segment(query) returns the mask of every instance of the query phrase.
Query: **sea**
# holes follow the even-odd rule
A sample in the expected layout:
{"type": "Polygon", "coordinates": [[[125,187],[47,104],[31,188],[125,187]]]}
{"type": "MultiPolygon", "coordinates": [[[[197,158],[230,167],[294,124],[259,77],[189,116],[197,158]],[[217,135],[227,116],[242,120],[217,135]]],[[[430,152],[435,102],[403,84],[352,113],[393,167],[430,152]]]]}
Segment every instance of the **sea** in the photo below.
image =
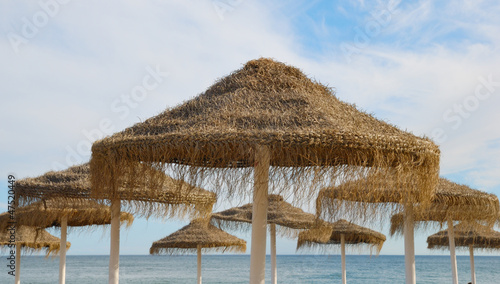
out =
{"type": "MultiPolygon", "coordinates": [[[[120,283],[142,283],[146,284],[159,283],[196,283],[197,260],[195,255],[183,255],[179,256],[159,255],[130,256],[122,255],[120,259],[120,283]]],[[[341,283],[341,262],[340,255],[277,255],[278,283],[341,283]]],[[[379,283],[404,283],[404,256],[390,256],[346,255],[346,262],[347,283],[354,284],[379,283]]],[[[250,255],[203,255],[202,260],[202,277],[203,283],[248,283],[250,255]]],[[[67,259],[66,283],[96,284],[108,282],[108,256],[75,256],[69,255],[67,259]]],[[[23,255],[21,261],[21,283],[48,283],[53,284],[58,282],[58,269],[59,261],[57,257],[53,258],[33,255],[23,255]]],[[[450,256],[432,256],[416,256],[416,265],[417,283],[451,283],[450,256]]],[[[500,256],[475,256],[475,263],[477,283],[486,284],[500,284],[500,256]]],[[[469,256],[457,256],[459,283],[467,283],[471,281],[469,260],[469,256]]],[[[1,266],[0,283],[14,283],[14,277],[8,274],[6,255],[2,255],[1,266]]],[[[268,255],[266,266],[266,282],[270,284],[270,258],[268,255]]]]}

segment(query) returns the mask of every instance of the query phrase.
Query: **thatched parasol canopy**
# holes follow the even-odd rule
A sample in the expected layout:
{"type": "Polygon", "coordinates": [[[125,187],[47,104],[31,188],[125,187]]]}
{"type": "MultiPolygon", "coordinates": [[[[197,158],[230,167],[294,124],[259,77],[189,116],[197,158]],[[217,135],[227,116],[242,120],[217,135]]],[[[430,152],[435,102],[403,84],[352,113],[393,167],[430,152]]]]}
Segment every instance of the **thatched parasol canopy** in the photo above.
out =
{"type": "Polygon", "coordinates": [[[187,252],[195,252],[199,246],[204,250],[213,250],[226,251],[245,252],[246,248],[246,242],[217,228],[209,223],[209,221],[205,219],[195,219],[188,225],[160,240],[153,243],[150,249],[150,254],[157,254],[164,253],[171,254],[187,252]]]}
{"type": "MultiPolygon", "coordinates": [[[[444,178],[439,178],[435,193],[432,197],[431,202],[419,203],[414,210],[415,220],[424,220],[428,218],[438,221],[446,221],[445,217],[461,210],[466,210],[461,216],[462,219],[468,219],[473,220],[477,219],[486,220],[490,222],[496,222],[500,211],[498,198],[494,195],[472,189],[470,187],[452,182],[444,178]],[[430,216],[427,212],[431,212],[430,216]]],[[[319,194],[317,200],[317,215],[327,219],[335,219],[338,215],[349,211],[350,206],[360,206],[356,203],[363,202],[365,207],[373,209],[377,208],[390,207],[393,209],[400,209],[399,204],[405,204],[407,199],[406,194],[397,187],[393,180],[380,181],[374,184],[364,179],[348,182],[335,187],[330,187],[322,189],[319,194]],[[357,195],[347,195],[343,194],[351,188],[357,188],[364,185],[367,189],[358,191],[357,195]],[[376,190],[379,194],[373,194],[376,190]],[[374,188],[369,188],[369,186],[374,186],[374,188]]],[[[398,214],[396,218],[401,222],[397,225],[403,224],[403,214],[398,214]]],[[[364,218],[368,216],[356,216],[364,218]]]]}
{"type": "MultiPolygon", "coordinates": [[[[123,186],[119,188],[118,194],[126,200],[127,209],[135,214],[141,214],[148,217],[152,214],[156,214],[162,216],[166,216],[186,213],[195,207],[198,211],[209,211],[216,200],[216,194],[190,185],[184,182],[170,178],[160,171],[156,171],[156,174],[164,180],[162,189],[138,189],[133,185],[122,184],[123,186]]],[[[27,178],[20,180],[16,183],[16,191],[20,198],[22,203],[26,204],[32,202],[42,200],[50,200],[51,208],[57,208],[62,209],[71,207],[80,209],[90,207],[96,209],[105,207],[100,207],[88,201],[91,197],[90,168],[88,163],[71,167],[65,170],[56,172],[52,171],[35,178],[27,178]]],[[[101,198],[108,198],[104,196],[101,198]]]]}
{"type": "Polygon", "coordinates": [[[333,223],[328,223],[329,231],[325,236],[325,230],[323,229],[314,228],[306,231],[300,232],[297,244],[297,249],[307,247],[324,248],[324,245],[341,244],[341,235],[344,235],[345,243],[349,245],[354,245],[365,244],[375,248],[379,253],[386,239],[385,235],[375,231],[341,219],[333,223]]]}
{"type": "Polygon", "coordinates": [[[427,138],[420,138],[377,119],[336,98],[332,89],[310,79],[298,69],[270,59],[262,58],[247,62],[244,67],[219,80],[202,94],[180,105],[104,139],[95,142],[92,147],[91,170],[92,193],[95,197],[112,196],[116,201],[120,182],[145,187],[160,188],[164,181],[155,171],[168,169],[177,177],[199,187],[211,181],[216,191],[230,193],[247,193],[248,186],[254,181],[253,196],[256,203],[252,231],[252,252],[250,272],[250,283],[262,283],[264,274],[265,247],[257,244],[265,241],[267,197],[271,180],[271,192],[277,193],[281,190],[295,193],[299,198],[307,201],[322,187],[332,184],[336,181],[344,181],[369,176],[386,179],[392,178],[399,184],[407,184],[410,179],[418,190],[413,192],[411,187],[401,187],[410,199],[430,200],[437,182],[439,167],[439,148],[427,138]],[[382,177],[370,174],[390,167],[382,177]]]}
{"type": "MultiPolygon", "coordinates": [[[[472,225],[469,223],[460,223],[453,227],[455,239],[455,246],[459,247],[468,248],[471,246],[475,249],[491,250],[500,249],[500,232],[495,231],[488,227],[478,224],[472,225]]],[[[444,230],[432,235],[427,238],[428,248],[431,249],[448,249],[449,245],[448,230],[444,230]]]]}
{"type": "MultiPolygon", "coordinates": [[[[111,211],[109,206],[103,205],[90,200],[85,200],[67,199],[63,202],[59,200],[50,199],[50,200],[39,201],[23,207],[16,208],[15,216],[17,224],[28,226],[41,228],[56,227],[60,227],[63,218],[67,217],[67,226],[76,227],[98,225],[106,225],[111,223],[111,211]]],[[[8,212],[0,214],[0,230],[7,228],[11,220],[8,212]]],[[[131,213],[121,212],[120,221],[128,226],[132,224],[134,218],[131,213]]]]}
{"type": "MultiPolygon", "coordinates": [[[[33,227],[23,226],[16,226],[15,231],[15,244],[22,246],[25,250],[32,251],[38,251],[45,250],[47,255],[52,254],[56,256],[60,248],[60,239],[50,234],[46,231],[42,229],[38,229],[33,227]]],[[[7,230],[1,230],[0,239],[0,246],[7,246],[12,243],[10,243],[11,233],[7,230]]],[[[67,249],[72,245],[67,241],[66,246],[67,249]]]]}
{"type": "MultiPolygon", "coordinates": [[[[278,195],[269,195],[268,199],[267,224],[278,224],[279,231],[284,235],[290,235],[288,228],[301,230],[313,227],[318,221],[313,214],[307,213],[301,209],[293,206],[289,203],[284,201],[283,197],[278,195]]],[[[212,214],[212,223],[217,226],[223,229],[241,229],[245,230],[251,228],[253,203],[249,203],[239,207],[236,207],[212,214]]]]}
{"type": "MultiPolygon", "coordinates": [[[[414,209],[414,218],[417,225],[422,226],[428,223],[428,221],[434,221],[442,224],[446,222],[450,219],[456,221],[463,221],[475,225],[477,220],[492,225],[498,221],[500,210],[499,201],[496,195],[483,192],[478,190],[472,189],[470,187],[452,182],[444,178],[440,178],[436,192],[430,207],[424,208],[417,206],[414,209]]],[[[402,233],[404,221],[404,216],[401,212],[391,216],[391,235],[402,233]]]]}
{"type": "MultiPolygon", "coordinates": [[[[298,69],[270,59],[262,58],[247,62],[244,67],[219,80],[202,94],[173,108],[93,144],[91,164],[92,191],[97,196],[106,196],[117,191],[116,179],[125,176],[129,183],[162,186],[152,170],[146,170],[144,175],[131,175],[146,162],[154,169],[168,167],[181,178],[193,184],[201,185],[211,173],[216,176],[216,190],[225,190],[231,193],[244,190],[252,177],[252,168],[255,164],[255,151],[257,146],[266,146],[270,153],[270,179],[282,188],[306,194],[332,183],[336,179],[351,180],[388,167],[394,169],[379,179],[396,177],[397,183],[412,179],[418,189],[417,195],[422,199],[430,199],[437,181],[439,166],[439,148],[431,141],[401,130],[368,114],[358,110],[352,105],[339,100],[332,89],[310,79],[298,69]],[[149,183],[136,181],[140,179],[149,179],[149,183]],[[234,172],[222,168],[240,169],[234,172]],[[329,178],[321,178],[327,173],[329,178]]],[[[410,193],[410,188],[400,187],[403,192],[410,193]]]]}

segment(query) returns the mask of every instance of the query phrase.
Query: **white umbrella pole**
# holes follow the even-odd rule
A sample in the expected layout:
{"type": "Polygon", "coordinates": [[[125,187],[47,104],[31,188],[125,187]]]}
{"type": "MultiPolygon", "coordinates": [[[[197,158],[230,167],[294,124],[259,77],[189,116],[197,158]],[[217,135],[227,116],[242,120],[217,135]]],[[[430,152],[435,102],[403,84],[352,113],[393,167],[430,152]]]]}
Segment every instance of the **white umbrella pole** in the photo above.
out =
{"type": "Polygon", "coordinates": [[[109,284],[119,284],[119,253],[120,231],[120,199],[112,199],[111,202],[111,236],[109,266],[109,284]]]}
{"type": "Polygon", "coordinates": [[[276,252],[276,226],[274,223],[270,225],[270,231],[271,237],[270,235],[271,241],[271,279],[273,284],[277,284],[277,271],[276,252]]]}
{"type": "Polygon", "coordinates": [[[67,216],[63,216],[61,220],[61,230],[60,249],[60,253],[59,274],[59,284],[65,284],[66,270],[66,253],[67,231],[67,216]]]}
{"type": "Polygon", "coordinates": [[[15,245],[16,249],[16,260],[15,267],[16,265],[15,274],[15,284],[20,284],[20,277],[21,259],[21,247],[20,243],[15,245]]]}
{"type": "Polygon", "coordinates": [[[405,250],[405,270],[406,284],[416,284],[415,262],[414,245],[414,221],[413,210],[412,205],[406,205],[405,208],[404,236],[405,250]]]}
{"type": "Polygon", "coordinates": [[[345,235],[343,234],[341,234],[341,254],[342,272],[342,284],[346,284],[346,269],[345,252],[345,235]]]}
{"type": "Polygon", "coordinates": [[[476,284],[476,279],[474,263],[474,258],[473,247],[471,244],[469,247],[470,254],[470,258],[471,274],[471,282],[472,284],[476,284]]]}
{"type": "Polygon", "coordinates": [[[198,245],[197,248],[197,282],[198,284],[202,284],[202,274],[201,269],[202,265],[201,260],[202,255],[201,254],[201,245],[198,245]]]}
{"type": "Polygon", "coordinates": [[[448,233],[449,243],[450,255],[452,272],[452,276],[453,284],[458,284],[458,279],[457,266],[455,248],[455,243],[453,226],[453,222],[451,218],[448,218],[448,233]]]}
{"type": "Polygon", "coordinates": [[[256,146],[255,151],[254,180],[252,226],[251,252],[250,275],[250,284],[261,284],[265,283],[265,269],[266,247],[266,234],[267,218],[268,196],[268,185],[269,173],[270,157],[268,148],[264,146],[256,146]]]}

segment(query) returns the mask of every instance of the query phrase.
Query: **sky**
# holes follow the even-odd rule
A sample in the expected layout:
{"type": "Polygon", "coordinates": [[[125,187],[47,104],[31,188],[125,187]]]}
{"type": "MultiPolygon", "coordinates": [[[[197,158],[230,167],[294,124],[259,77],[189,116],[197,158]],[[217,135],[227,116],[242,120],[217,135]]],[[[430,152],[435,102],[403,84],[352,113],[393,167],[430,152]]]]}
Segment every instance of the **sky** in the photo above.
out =
{"type": "MultiPolygon", "coordinates": [[[[51,170],[59,170],[88,161],[92,142],[144,120],[200,94],[218,79],[241,67],[252,58],[268,57],[298,67],[311,78],[335,88],[338,97],[379,118],[417,135],[431,137],[441,148],[440,174],[456,182],[498,195],[500,191],[500,69],[500,3],[496,1],[283,1],[207,0],[179,1],[79,1],[58,0],[22,1],[0,1],[0,188],[0,208],[6,211],[8,174],[12,174],[18,179],[37,176],[51,170]]],[[[188,220],[136,219],[130,229],[121,231],[121,254],[148,254],[152,242],[162,238],[187,224],[188,220]]],[[[73,244],[67,255],[109,254],[109,228],[70,232],[67,239],[73,244]]],[[[446,254],[426,249],[426,237],[436,231],[416,231],[415,248],[417,255],[446,254]]],[[[403,239],[389,237],[380,254],[404,255],[403,239]]],[[[295,254],[296,240],[277,238],[277,254],[295,254]]],[[[215,209],[220,210],[233,206],[232,201],[220,200],[215,209]]],[[[250,234],[231,232],[247,241],[250,253],[250,234]]],[[[389,225],[372,226],[388,236],[389,225]]],[[[59,231],[51,228],[50,233],[59,236],[59,231]]],[[[238,205],[250,201],[238,200],[238,205]]]]}

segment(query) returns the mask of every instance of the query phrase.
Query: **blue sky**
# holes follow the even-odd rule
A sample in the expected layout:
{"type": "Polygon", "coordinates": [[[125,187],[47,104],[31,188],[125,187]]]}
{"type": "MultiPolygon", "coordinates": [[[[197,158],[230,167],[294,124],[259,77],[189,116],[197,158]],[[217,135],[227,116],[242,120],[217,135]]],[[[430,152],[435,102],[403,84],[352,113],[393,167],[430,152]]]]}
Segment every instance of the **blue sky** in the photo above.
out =
{"type": "MultiPolygon", "coordinates": [[[[0,205],[4,210],[7,197],[7,173],[13,173],[19,178],[37,176],[52,169],[60,169],[89,160],[91,142],[153,116],[202,92],[216,80],[241,67],[246,61],[260,57],[271,57],[298,67],[311,77],[335,88],[339,98],[403,129],[433,138],[441,147],[441,175],[491,193],[500,194],[500,132],[498,128],[500,99],[500,37],[500,4],[496,1],[282,1],[206,0],[184,1],[69,1],[44,0],[40,1],[1,1],[0,6],[0,95],[2,100],[0,116],[0,152],[1,184],[0,205]],[[134,90],[143,85],[146,77],[153,78],[146,93],[133,97],[134,90]]],[[[187,224],[187,220],[145,220],[138,217],[132,227],[122,232],[121,254],[147,254],[150,244],[187,224]]],[[[90,232],[70,231],[69,238],[73,245],[68,254],[109,254],[108,231],[94,230],[90,232]]],[[[389,238],[381,254],[404,254],[402,238],[389,238]]],[[[443,254],[426,250],[425,238],[434,231],[416,232],[416,254],[443,254]]],[[[295,254],[295,240],[278,239],[278,254],[295,254]]],[[[234,204],[221,200],[216,209],[224,209],[234,204]]],[[[388,227],[371,226],[388,235],[388,227]]],[[[249,241],[249,234],[233,233],[249,241]]],[[[249,200],[237,200],[239,204],[249,200]]]]}

